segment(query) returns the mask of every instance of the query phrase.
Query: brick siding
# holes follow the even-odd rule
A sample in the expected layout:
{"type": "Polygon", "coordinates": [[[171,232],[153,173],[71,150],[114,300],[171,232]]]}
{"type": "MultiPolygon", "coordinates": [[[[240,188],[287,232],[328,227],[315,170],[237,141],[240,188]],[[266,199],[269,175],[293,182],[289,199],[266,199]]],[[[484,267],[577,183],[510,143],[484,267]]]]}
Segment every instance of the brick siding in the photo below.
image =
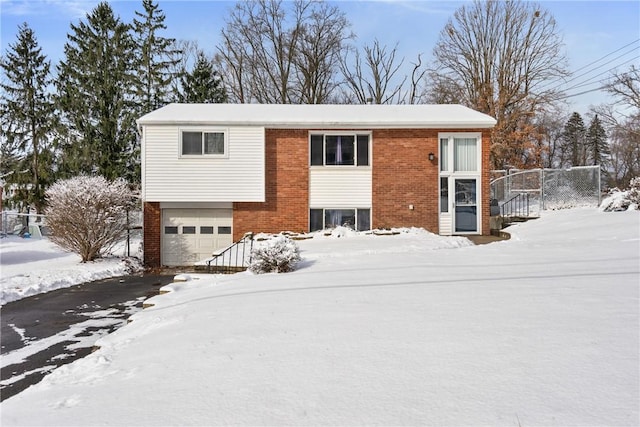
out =
{"type": "Polygon", "coordinates": [[[405,227],[422,227],[434,233],[438,233],[438,164],[437,159],[432,162],[428,160],[428,153],[433,152],[437,157],[438,149],[438,131],[427,129],[385,129],[373,131],[372,228],[405,227]],[[409,209],[409,205],[413,205],[413,210],[409,209]]]}
{"type": "Polygon", "coordinates": [[[309,170],[309,156],[308,129],[265,129],[265,203],[253,203],[245,202],[233,204],[233,218],[234,240],[238,239],[248,231],[256,232],[277,233],[283,231],[303,232],[308,230],[309,170]]]}
{"type": "Polygon", "coordinates": [[[161,217],[160,204],[157,202],[144,202],[143,209],[143,222],[144,220],[143,230],[144,266],[148,268],[156,268],[161,266],[161,217]]]}

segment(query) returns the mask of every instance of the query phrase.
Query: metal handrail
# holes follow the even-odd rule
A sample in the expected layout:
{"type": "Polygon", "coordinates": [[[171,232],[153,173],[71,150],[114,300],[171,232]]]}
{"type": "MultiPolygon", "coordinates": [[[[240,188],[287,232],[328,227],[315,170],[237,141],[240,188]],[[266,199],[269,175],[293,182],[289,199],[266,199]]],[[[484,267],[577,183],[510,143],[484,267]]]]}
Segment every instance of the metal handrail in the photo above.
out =
{"type": "Polygon", "coordinates": [[[529,217],[529,193],[519,193],[514,196],[505,202],[500,206],[500,215],[503,217],[513,217],[517,216],[524,217],[529,217]]]}
{"type": "Polygon", "coordinates": [[[245,270],[251,262],[251,254],[253,247],[254,236],[252,232],[248,232],[239,240],[226,248],[222,251],[212,254],[213,257],[207,261],[207,272],[211,274],[212,268],[218,273],[227,274],[233,273],[245,270]],[[247,253],[246,251],[248,243],[249,247],[248,253],[249,257],[248,262],[245,263],[247,253]],[[240,258],[240,252],[242,252],[242,256],[240,258]],[[234,248],[235,250],[235,257],[234,254],[234,248]]]}

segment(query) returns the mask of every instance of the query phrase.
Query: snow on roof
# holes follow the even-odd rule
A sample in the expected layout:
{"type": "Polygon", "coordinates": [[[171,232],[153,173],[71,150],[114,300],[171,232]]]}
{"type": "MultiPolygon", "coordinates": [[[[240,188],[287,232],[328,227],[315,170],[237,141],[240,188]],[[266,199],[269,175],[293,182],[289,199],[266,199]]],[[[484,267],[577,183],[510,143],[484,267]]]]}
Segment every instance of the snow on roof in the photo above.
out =
{"type": "Polygon", "coordinates": [[[137,121],[138,125],[206,125],[261,126],[279,128],[315,127],[332,128],[347,127],[358,128],[491,128],[496,124],[496,120],[490,116],[458,104],[428,105],[387,105],[301,104],[179,104],[173,103],[145,115],[137,121]]]}

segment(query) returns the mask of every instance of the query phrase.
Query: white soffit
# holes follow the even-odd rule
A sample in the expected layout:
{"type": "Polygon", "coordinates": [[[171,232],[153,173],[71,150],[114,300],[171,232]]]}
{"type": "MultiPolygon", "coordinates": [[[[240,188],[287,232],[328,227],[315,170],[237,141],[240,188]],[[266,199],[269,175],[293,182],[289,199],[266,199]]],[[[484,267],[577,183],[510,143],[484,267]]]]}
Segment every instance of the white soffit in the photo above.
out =
{"type": "Polygon", "coordinates": [[[267,128],[450,128],[491,128],[496,124],[496,120],[490,116],[457,104],[427,105],[364,105],[324,104],[320,105],[280,104],[169,104],[142,117],[137,121],[138,125],[199,125],[222,126],[263,126],[267,128]]]}

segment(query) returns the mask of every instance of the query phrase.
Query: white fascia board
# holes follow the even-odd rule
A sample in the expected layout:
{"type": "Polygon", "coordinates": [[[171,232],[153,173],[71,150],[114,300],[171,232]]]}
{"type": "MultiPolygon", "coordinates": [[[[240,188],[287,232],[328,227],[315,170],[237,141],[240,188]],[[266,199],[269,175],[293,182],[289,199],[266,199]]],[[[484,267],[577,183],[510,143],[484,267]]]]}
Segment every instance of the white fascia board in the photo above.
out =
{"type": "Polygon", "coordinates": [[[473,128],[492,128],[497,123],[494,118],[460,105],[315,105],[219,104],[171,104],[137,119],[138,125],[204,125],[249,126],[263,126],[267,128],[372,128],[376,129],[391,128],[444,128],[448,129],[473,128]]]}

